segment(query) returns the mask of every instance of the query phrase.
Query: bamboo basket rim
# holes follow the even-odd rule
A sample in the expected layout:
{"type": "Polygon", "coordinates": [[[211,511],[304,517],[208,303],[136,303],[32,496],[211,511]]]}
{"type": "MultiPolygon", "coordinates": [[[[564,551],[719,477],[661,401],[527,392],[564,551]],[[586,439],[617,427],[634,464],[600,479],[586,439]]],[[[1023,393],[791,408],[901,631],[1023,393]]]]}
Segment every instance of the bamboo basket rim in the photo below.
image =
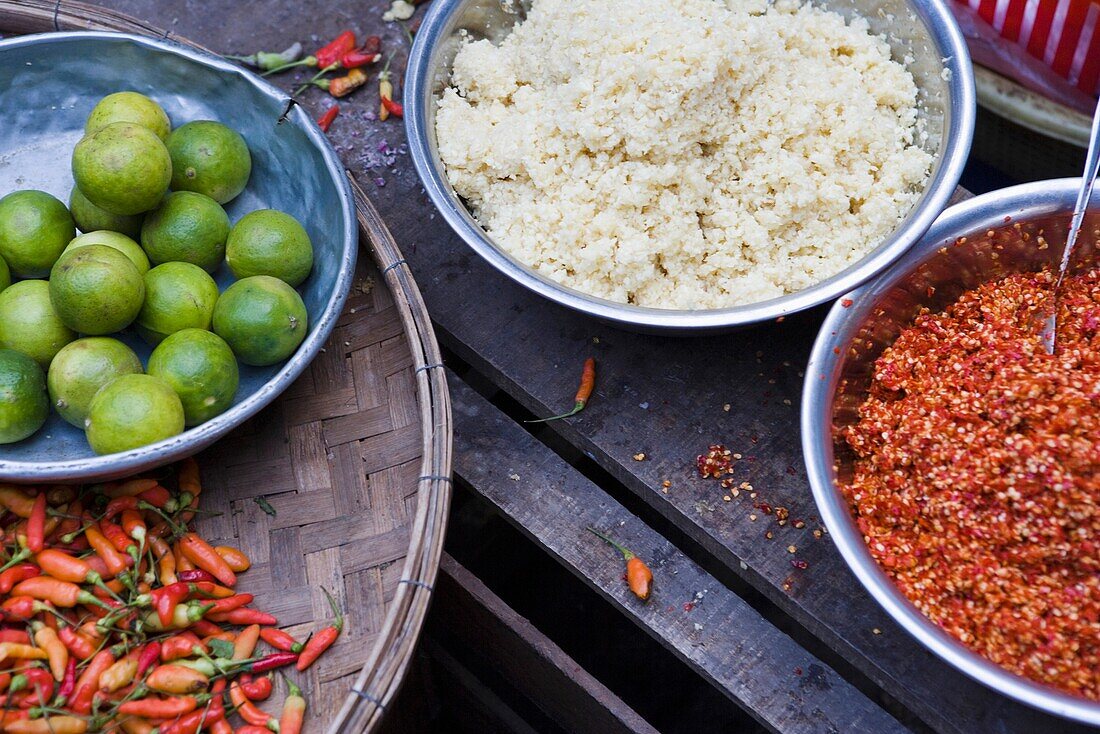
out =
{"type": "MultiPolygon", "coordinates": [[[[400,688],[408,669],[429,607],[441,557],[451,494],[452,424],[450,399],[440,351],[425,304],[406,261],[376,208],[358,185],[351,171],[346,169],[355,200],[361,236],[369,245],[368,251],[394,298],[413,360],[422,444],[416,511],[409,528],[409,545],[399,582],[377,639],[328,731],[344,733],[374,731],[400,688]]],[[[209,49],[168,31],[116,11],[72,0],[0,0],[0,32],[23,33],[76,30],[118,31],[168,40],[213,54],[209,49]]]]}

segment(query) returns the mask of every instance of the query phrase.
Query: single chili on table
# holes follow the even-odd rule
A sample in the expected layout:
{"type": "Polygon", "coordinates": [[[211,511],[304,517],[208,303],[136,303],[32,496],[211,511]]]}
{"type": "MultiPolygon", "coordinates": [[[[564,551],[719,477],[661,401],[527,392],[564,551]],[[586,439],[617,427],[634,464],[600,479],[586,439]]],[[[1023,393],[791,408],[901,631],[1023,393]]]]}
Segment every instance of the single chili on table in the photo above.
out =
{"type": "Polygon", "coordinates": [[[586,358],[583,366],[580,384],[576,393],[574,406],[569,412],[559,415],[541,419],[526,421],[528,423],[540,423],[570,417],[579,413],[585,408],[593,392],[594,388],[596,375],[594,358],[586,358]]]}
{"type": "Polygon", "coordinates": [[[608,536],[590,527],[585,528],[609,544],[621,553],[626,564],[626,579],[631,592],[643,601],[647,601],[651,593],[653,574],[647,565],[631,551],[608,536]]]}

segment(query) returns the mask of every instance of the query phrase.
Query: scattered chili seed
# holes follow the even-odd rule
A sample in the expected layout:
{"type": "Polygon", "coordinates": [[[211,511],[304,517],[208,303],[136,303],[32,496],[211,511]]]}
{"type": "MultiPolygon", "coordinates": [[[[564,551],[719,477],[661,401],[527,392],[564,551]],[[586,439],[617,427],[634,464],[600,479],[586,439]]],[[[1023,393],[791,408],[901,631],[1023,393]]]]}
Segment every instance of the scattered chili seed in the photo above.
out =
{"type": "Polygon", "coordinates": [[[696,466],[701,478],[720,478],[732,472],[731,452],[722,444],[713,444],[708,447],[707,452],[696,457],[696,466]]]}

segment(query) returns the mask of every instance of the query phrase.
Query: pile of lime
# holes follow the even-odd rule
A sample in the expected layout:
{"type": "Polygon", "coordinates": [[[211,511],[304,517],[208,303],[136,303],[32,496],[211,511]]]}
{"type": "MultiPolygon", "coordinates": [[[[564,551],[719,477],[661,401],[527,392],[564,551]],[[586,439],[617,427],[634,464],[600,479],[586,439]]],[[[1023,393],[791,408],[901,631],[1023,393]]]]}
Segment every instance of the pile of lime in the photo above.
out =
{"type": "Polygon", "coordinates": [[[168,115],[156,101],[135,92],[118,92],[96,103],[72,156],[73,187],[67,206],[49,193],[23,189],[0,198],[0,444],[17,442],[34,434],[45,423],[51,405],[66,422],[85,430],[90,447],[99,455],[124,451],[169,438],[216,416],[232,406],[239,383],[239,363],[263,367],[286,360],[304,340],[309,322],[304,302],[295,288],[309,276],[313,263],[313,247],[305,228],[290,214],[270,209],[254,211],[232,223],[223,206],[244,191],[251,173],[251,155],[242,135],[217,121],[199,120],[172,129],[168,115]],[[133,349],[111,334],[134,331],[154,348],[145,367],[133,349]],[[212,274],[225,265],[237,280],[221,294],[212,274]]]}

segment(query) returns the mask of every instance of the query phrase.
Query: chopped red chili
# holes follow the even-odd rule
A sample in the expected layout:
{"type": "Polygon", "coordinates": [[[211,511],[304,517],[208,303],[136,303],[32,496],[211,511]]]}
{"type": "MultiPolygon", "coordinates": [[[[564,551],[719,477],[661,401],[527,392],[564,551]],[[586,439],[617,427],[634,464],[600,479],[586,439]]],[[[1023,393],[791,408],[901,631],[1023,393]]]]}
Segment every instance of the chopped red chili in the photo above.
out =
{"type": "Polygon", "coordinates": [[[869,394],[860,409],[859,423],[845,430],[845,439],[857,455],[852,478],[843,488],[872,554],[907,596],[932,620],[972,649],[1017,674],[1095,700],[1100,696],[1100,459],[1100,267],[1065,281],[1060,305],[1058,354],[1045,354],[1038,327],[1054,279],[1050,272],[1014,275],[967,292],[942,313],[923,312],[876,361],[869,394]]]}

